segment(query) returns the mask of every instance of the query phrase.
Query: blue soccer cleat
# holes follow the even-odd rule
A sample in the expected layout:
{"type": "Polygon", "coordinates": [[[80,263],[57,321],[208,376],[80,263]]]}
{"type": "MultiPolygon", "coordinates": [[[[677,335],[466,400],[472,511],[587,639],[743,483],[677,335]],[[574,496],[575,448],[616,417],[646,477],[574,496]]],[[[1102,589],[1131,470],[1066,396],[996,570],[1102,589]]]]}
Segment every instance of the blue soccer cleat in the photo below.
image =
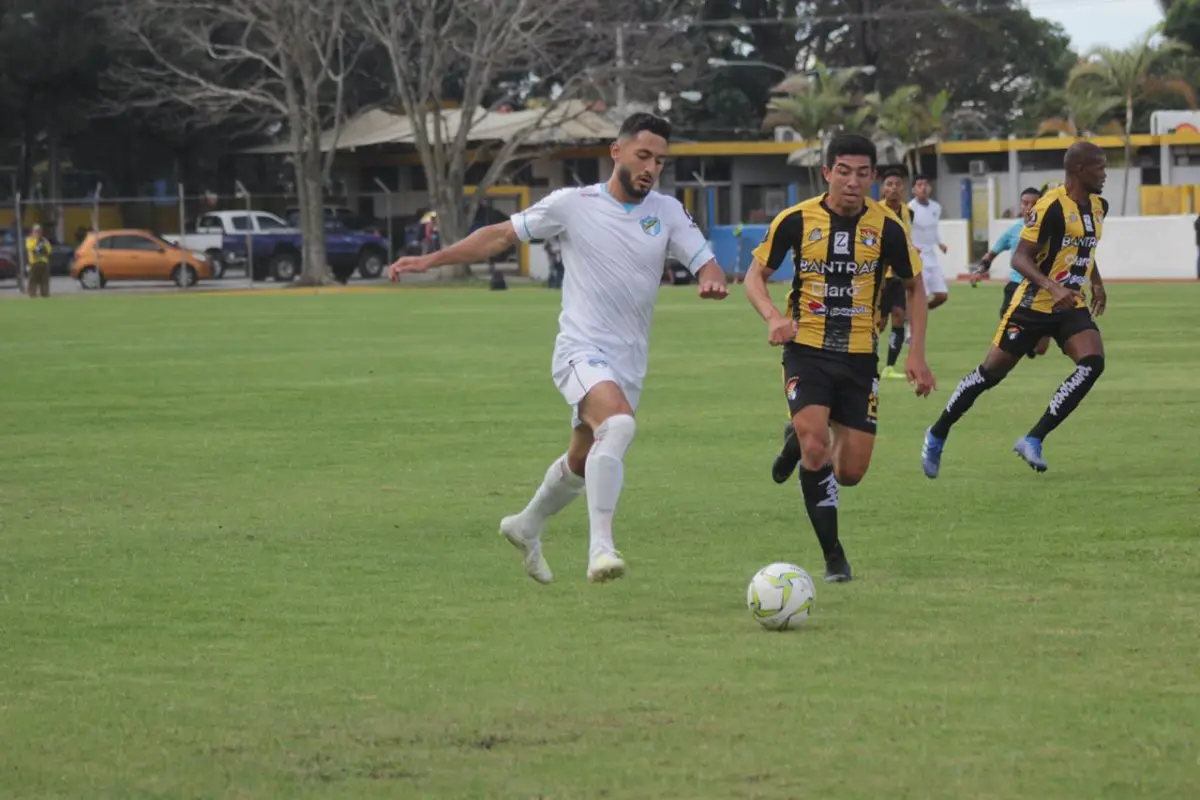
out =
{"type": "Polygon", "coordinates": [[[933,479],[937,478],[940,470],[940,463],[945,443],[945,439],[939,439],[932,434],[931,430],[927,430],[925,436],[922,452],[922,465],[924,473],[928,478],[933,479]]]}
{"type": "Polygon", "coordinates": [[[1042,440],[1026,436],[1016,442],[1012,450],[1034,470],[1040,473],[1047,471],[1047,465],[1042,456],[1042,440]]]}

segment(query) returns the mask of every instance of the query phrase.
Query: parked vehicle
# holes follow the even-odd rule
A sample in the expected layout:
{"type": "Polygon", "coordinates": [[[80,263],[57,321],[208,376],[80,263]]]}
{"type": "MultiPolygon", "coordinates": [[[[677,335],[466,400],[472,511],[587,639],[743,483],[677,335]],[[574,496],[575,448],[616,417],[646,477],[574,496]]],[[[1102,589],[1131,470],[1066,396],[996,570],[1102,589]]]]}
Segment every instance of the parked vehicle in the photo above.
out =
{"type": "MultiPolygon", "coordinates": [[[[76,249],[69,245],[55,243],[51,237],[47,236],[51,243],[50,265],[51,275],[65,276],[69,274],[71,260],[76,249]]],[[[0,237],[0,253],[15,263],[19,263],[19,254],[25,245],[23,240],[18,243],[16,228],[7,228],[0,237]]],[[[28,235],[27,229],[24,235],[28,235]]]]}
{"type": "Polygon", "coordinates": [[[17,265],[15,261],[6,254],[0,251],[0,280],[5,280],[16,279],[18,275],[17,265]]]}
{"type": "Polygon", "coordinates": [[[172,280],[179,286],[195,284],[198,280],[212,278],[212,268],[208,257],[203,253],[185,250],[147,231],[141,230],[110,230],[88,235],[76,252],[70,275],[78,280],[85,290],[102,288],[111,280],[172,280]]]}
{"type": "MultiPolygon", "coordinates": [[[[335,227],[355,231],[374,233],[386,237],[386,223],[359,213],[345,206],[325,206],[323,212],[327,227],[332,223],[335,227]]],[[[296,207],[290,207],[285,210],[284,216],[290,226],[297,229],[301,228],[300,221],[300,209],[296,207]]]]}
{"type": "MultiPolygon", "coordinates": [[[[336,279],[344,284],[356,270],[364,278],[372,279],[380,277],[387,263],[387,239],[373,234],[350,231],[335,223],[329,223],[325,233],[326,261],[336,279]]],[[[300,274],[302,259],[302,235],[297,231],[263,232],[249,238],[253,257],[253,280],[264,280],[269,277],[282,282],[290,282],[300,274]]],[[[226,256],[243,262],[248,257],[246,237],[225,235],[223,245],[226,256]]]]}
{"type": "Polygon", "coordinates": [[[229,258],[223,249],[224,237],[228,235],[258,235],[262,233],[288,231],[298,233],[298,228],[291,227],[282,219],[266,211],[213,211],[198,218],[194,232],[181,235],[163,235],[166,241],[206,254],[213,266],[214,278],[222,277],[226,268],[239,263],[229,258]]]}

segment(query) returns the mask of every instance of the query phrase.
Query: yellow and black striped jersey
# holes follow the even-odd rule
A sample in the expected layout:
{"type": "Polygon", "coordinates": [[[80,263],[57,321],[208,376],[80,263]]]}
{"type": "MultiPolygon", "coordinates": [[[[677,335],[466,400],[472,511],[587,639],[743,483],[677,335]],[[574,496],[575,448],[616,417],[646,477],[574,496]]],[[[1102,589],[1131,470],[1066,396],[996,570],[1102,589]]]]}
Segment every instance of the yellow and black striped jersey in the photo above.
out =
{"type": "MultiPolygon", "coordinates": [[[[911,208],[905,203],[901,203],[901,209],[897,211],[884,203],[883,205],[886,210],[894,213],[904,227],[911,242],[913,213],[911,208]]],[[[894,274],[889,266],[884,278],[893,278],[894,274]]]]}
{"type": "MultiPolygon", "coordinates": [[[[1099,195],[1091,195],[1083,208],[1067,195],[1065,186],[1060,186],[1042,197],[1027,217],[1021,239],[1037,245],[1035,264],[1038,270],[1056,282],[1070,289],[1079,290],[1088,283],[1095,261],[1095,251],[1102,235],[1103,223],[1109,207],[1108,202],[1099,195]]],[[[1051,313],[1055,307],[1049,292],[1038,288],[1025,279],[1014,295],[1013,304],[1036,312],[1051,313]]],[[[1084,300],[1080,297],[1075,307],[1086,308],[1084,300]]]]}
{"type": "Polygon", "coordinates": [[[754,251],[754,258],[774,272],[790,252],[793,256],[794,274],[787,303],[791,316],[800,324],[795,343],[839,354],[875,354],[877,350],[877,318],[885,268],[891,268],[899,278],[910,279],[921,272],[921,262],[903,225],[893,212],[869,198],[859,215],[848,217],[831,211],[823,194],[782,211],[773,221],[764,240],[754,251]]]}

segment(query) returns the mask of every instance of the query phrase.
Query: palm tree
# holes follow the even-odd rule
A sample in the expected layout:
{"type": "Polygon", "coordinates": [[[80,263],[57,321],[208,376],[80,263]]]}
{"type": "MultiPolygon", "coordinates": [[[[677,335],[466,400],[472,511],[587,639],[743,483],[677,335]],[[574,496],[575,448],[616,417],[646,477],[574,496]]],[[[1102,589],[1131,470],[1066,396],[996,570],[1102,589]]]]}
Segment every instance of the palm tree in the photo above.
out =
{"type": "MultiPolygon", "coordinates": [[[[764,130],[784,125],[791,127],[807,142],[817,141],[822,151],[825,141],[836,131],[842,129],[856,130],[862,127],[871,112],[871,103],[852,89],[851,84],[860,71],[856,68],[832,69],[818,61],[808,73],[788,77],[771,90],[784,96],[773,97],[768,104],[768,111],[763,124],[764,130]]],[[[808,167],[812,187],[815,191],[819,185],[819,157],[814,161],[810,160],[808,167]]]]}
{"type": "Polygon", "coordinates": [[[1130,172],[1133,158],[1132,145],[1135,100],[1152,91],[1167,91],[1180,95],[1194,109],[1197,105],[1195,92],[1189,84],[1177,76],[1162,76],[1155,73],[1167,55],[1180,49],[1184,46],[1169,40],[1159,43],[1153,41],[1162,29],[1160,24],[1151,29],[1126,49],[1120,50],[1104,46],[1093,48],[1081,62],[1074,67],[1068,76],[1067,89],[1094,87],[1098,93],[1118,96],[1124,104],[1125,118],[1122,134],[1124,142],[1124,186],[1121,209],[1122,216],[1126,213],[1130,172]]]}
{"type": "Polygon", "coordinates": [[[940,135],[944,128],[951,96],[948,90],[942,90],[927,101],[922,95],[921,89],[914,85],[903,85],[875,104],[874,113],[878,129],[896,138],[904,148],[905,164],[913,175],[919,172],[920,149],[930,138],[940,135]]]}
{"type": "Polygon", "coordinates": [[[1100,135],[1123,135],[1124,127],[1115,119],[1104,119],[1125,101],[1122,97],[1092,87],[1084,88],[1078,87],[1057,91],[1056,97],[1063,110],[1063,115],[1049,118],[1039,123],[1035,138],[1051,134],[1066,135],[1075,138],[1090,138],[1100,135]]]}

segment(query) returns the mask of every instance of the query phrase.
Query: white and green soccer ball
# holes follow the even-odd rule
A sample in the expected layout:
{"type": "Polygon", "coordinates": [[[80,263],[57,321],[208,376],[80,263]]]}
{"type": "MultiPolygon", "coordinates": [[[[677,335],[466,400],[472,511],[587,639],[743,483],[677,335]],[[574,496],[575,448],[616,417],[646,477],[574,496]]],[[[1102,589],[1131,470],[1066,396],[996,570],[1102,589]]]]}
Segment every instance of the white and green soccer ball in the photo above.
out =
{"type": "Polygon", "coordinates": [[[783,630],[799,628],[811,614],[815,597],[814,583],[808,573],[797,565],[782,562],[771,564],[761,569],[752,577],[747,592],[747,605],[754,619],[767,630],[783,630]]]}

